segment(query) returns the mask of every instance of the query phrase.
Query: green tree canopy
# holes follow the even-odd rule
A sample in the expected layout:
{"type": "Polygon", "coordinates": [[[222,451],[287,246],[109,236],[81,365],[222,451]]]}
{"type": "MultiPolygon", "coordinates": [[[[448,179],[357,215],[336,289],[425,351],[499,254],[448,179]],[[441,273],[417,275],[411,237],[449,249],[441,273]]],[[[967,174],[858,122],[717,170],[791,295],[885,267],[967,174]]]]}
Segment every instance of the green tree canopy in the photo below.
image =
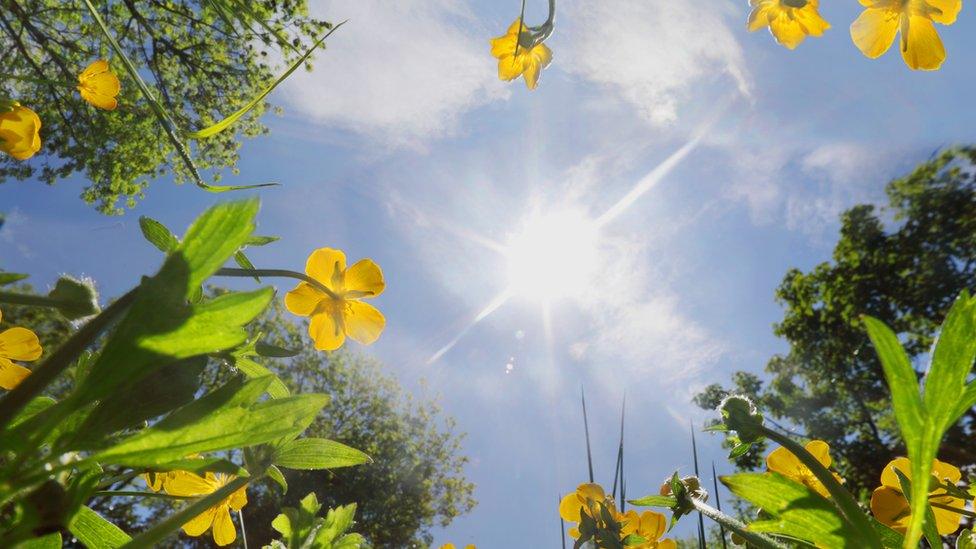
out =
{"type": "MultiPolygon", "coordinates": [[[[0,181],[35,178],[49,185],[80,172],[89,183],[80,196],[104,213],[122,213],[119,201],[132,208],[153,179],[170,173],[180,183],[193,177],[187,166],[174,158],[177,152],[133,80],[128,78],[83,2],[66,2],[59,0],[3,0],[0,4],[0,97],[14,98],[38,113],[42,121],[42,152],[27,162],[0,155],[0,181]],[[100,111],[84,102],[75,90],[78,75],[92,60],[106,57],[123,82],[117,110],[110,112],[100,111]]],[[[94,3],[132,61],[180,130],[195,130],[218,121],[258,95],[272,81],[275,60],[294,61],[330,26],[307,15],[305,0],[148,0],[104,0],[94,3]]],[[[254,137],[267,131],[259,120],[267,105],[263,102],[240,119],[232,129],[196,143],[192,154],[196,165],[218,180],[224,168],[236,169],[240,136],[254,137]]]]}
{"type": "MultiPolygon", "coordinates": [[[[905,452],[900,443],[882,370],[859,316],[865,314],[879,318],[895,330],[918,368],[954,298],[964,289],[976,290],[976,146],[944,151],[887,186],[888,206],[880,209],[870,205],[857,205],[842,214],[842,228],[831,259],[806,272],[791,268],[775,294],[786,312],[773,331],[790,342],[790,352],[772,357],[766,367],[768,381],[744,372],[735,373],[731,389],[712,384],[695,398],[700,406],[712,409],[727,392],[748,393],[773,418],[796,428],[803,436],[827,441],[847,484],[864,495],[877,484],[880,471],[890,459],[905,452]]],[[[976,466],[974,439],[976,411],[970,410],[948,434],[939,457],[958,466],[976,466]]],[[[761,455],[753,454],[739,463],[747,467],[759,466],[761,455]]]]}

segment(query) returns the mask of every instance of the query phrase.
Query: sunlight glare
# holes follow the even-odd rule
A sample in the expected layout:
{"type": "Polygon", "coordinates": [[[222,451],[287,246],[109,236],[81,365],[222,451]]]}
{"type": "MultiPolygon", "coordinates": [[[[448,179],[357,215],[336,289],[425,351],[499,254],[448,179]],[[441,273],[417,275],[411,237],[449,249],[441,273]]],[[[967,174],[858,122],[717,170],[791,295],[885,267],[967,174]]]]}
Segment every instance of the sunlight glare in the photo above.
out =
{"type": "Polygon", "coordinates": [[[588,287],[595,269],[598,265],[597,227],[589,217],[577,210],[565,210],[549,213],[532,215],[521,232],[512,238],[507,249],[509,283],[513,293],[546,301],[578,295],[588,287]]]}

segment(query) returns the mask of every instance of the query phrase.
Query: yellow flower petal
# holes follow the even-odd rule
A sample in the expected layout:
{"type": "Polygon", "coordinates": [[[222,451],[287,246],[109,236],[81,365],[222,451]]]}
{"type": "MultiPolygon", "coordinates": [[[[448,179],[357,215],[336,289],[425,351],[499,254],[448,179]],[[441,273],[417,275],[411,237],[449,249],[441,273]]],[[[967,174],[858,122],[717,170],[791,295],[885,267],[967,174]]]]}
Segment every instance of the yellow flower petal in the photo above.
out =
{"type": "Polygon", "coordinates": [[[345,336],[340,322],[337,322],[335,313],[325,312],[321,312],[312,316],[309,326],[309,334],[315,344],[316,350],[334,351],[341,347],[345,340],[345,336]]]}
{"type": "Polygon", "coordinates": [[[0,387],[7,390],[12,390],[31,374],[31,370],[16,364],[5,358],[0,357],[0,387]]]}
{"type": "Polygon", "coordinates": [[[926,0],[927,4],[936,10],[930,13],[931,20],[944,25],[952,25],[956,20],[958,15],[962,8],[962,0],[926,0]]]}
{"type": "Polygon", "coordinates": [[[663,514],[651,511],[644,511],[640,517],[640,532],[642,536],[648,539],[656,540],[666,532],[666,520],[663,514]]]}
{"type": "Polygon", "coordinates": [[[385,318],[380,311],[371,305],[358,301],[349,301],[346,305],[346,309],[344,318],[346,334],[354,340],[365,345],[373,344],[379,337],[385,327],[385,318]]]}
{"type": "Polygon", "coordinates": [[[337,293],[341,293],[343,284],[343,274],[346,269],[346,258],[344,253],[340,250],[329,248],[321,248],[313,251],[307,260],[306,265],[306,274],[337,293]]]}
{"type": "Polygon", "coordinates": [[[500,58],[498,62],[498,75],[500,80],[510,81],[521,75],[524,71],[524,55],[512,56],[514,55],[507,55],[500,58]]]}
{"type": "Polygon", "coordinates": [[[904,534],[910,521],[910,509],[907,501],[900,491],[887,486],[881,486],[872,493],[870,505],[872,513],[878,521],[904,534]]]}
{"type": "Polygon", "coordinates": [[[795,49],[806,38],[807,34],[798,22],[785,14],[782,13],[770,21],[770,30],[777,42],[789,49],[795,49]]]}
{"type": "Polygon", "coordinates": [[[96,60],[87,67],[79,76],[79,84],[77,88],[82,98],[94,106],[107,110],[114,110],[117,106],[116,97],[120,90],[120,83],[116,75],[111,70],[106,60],[96,60]]]}
{"type": "Polygon", "coordinates": [[[530,89],[536,89],[541,70],[548,66],[552,59],[552,52],[546,45],[542,44],[533,47],[527,55],[523,65],[525,69],[523,74],[525,79],[526,86],[530,89]]]}
{"type": "Polygon", "coordinates": [[[658,542],[657,549],[677,549],[676,542],[670,539],[663,539],[658,542]]]}
{"type": "Polygon", "coordinates": [[[808,35],[817,37],[822,36],[824,32],[830,28],[830,24],[824,19],[820,15],[816,10],[814,4],[808,3],[807,7],[796,11],[796,19],[800,26],[808,35]]]}
{"type": "Polygon", "coordinates": [[[0,333],[0,356],[14,360],[25,361],[33,361],[38,359],[42,354],[42,349],[40,345],[39,340],[35,333],[25,328],[15,327],[0,333]]]}
{"type": "Polygon", "coordinates": [[[351,291],[357,293],[351,297],[374,297],[380,295],[385,288],[385,284],[382,271],[378,265],[370,259],[362,259],[347,269],[345,276],[345,290],[348,295],[351,291]]]}
{"type": "Polygon", "coordinates": [[[327,295],[306,282],[301,282],[292,290],[286,293],[284,301],[286,309],[293,314],[300,316],[310,316],[323,299],[330,299],[327,295]]]}
{"type": "Polygon", "coordinates": [[[182,528],[187,535],[193,537],[199,536],[205,533],[213,523],[218,511],[217,507],[211,507],[199,515],[184,524],[182,528]]]}
{"type": "Polygon", "coordinates": [[[931,20],[925,17],[912,15],[908,20],[906,33],[904,23],[902,27],[902,55],[905,62],[909,67],[915,70],[936,70],[940,68],[946,57],[946,52],[943,44],[931,20]]]}
{"type": "Polygon", "coordinates": [[[248,504],[246,492],[246,486],[236,491],[229,496],[227,500],[230,508],[238,511],[248,504]]]}
{"type": "Polygon", "coordinates": [[[174,471],[172,477],[167,479],[164,483],[165,491],[172,495],[186,497],[194,497],[212,493],[218,488],[212,473],[207,473],[205,478],[194,473],[185,471],[174,471]]]}
{"type": "Polygon", "coordinates": [[[812,440],[805,445],[805,449],[819,461],[825,468],[829,468],[832,462],[832,460],[829,454],[829,446],[826,442],[819,440],[812,440]]]}
{"type": "Polygon", "coordinates": [[[227,506],[223,505],[216,508],[213,524],[213,538],[216,544],[220,546],[225,546],[233,543],[236,539],[236,529],[232,520],[227,506]]]}
{"type": "Polygon", "coordinates": [[[888,463],[881,473],[881,482],[882,486],[891,488],[901,492],[901,484],[895,471],[896,467],[910,481],[912,477],[911,470],[911,464],[908,458],[902,457],[898,457],[888,463]]]}
{"type": "Polygon", "coordinates": [[[865,56],[872,59],[880,56],[888,50],[893,42],[899,26],[899,18],[896,12],[888,10],[868,8],[852,24],[850,28],[852,40],[865,56]]]}
{"type": "Polygon", "coordinates": [[[771,471],[776,472],[788,477],[792,476],[797,467],[802,465],[797,457],[784,447],[778,447],[767,456],[766,461],[767,468],[771,471]]]}
{"type": "Polygon", "coordinates": [[[41,144],[39,133],[41,126],[41,120],[34,111],[20,105],[15,105],[13,110],[0,114],[0,151],[5,152],[18,160],[26,160],[39,151],[41,144]]]}
{"type": "Polygon", "coordinates": [[[771,3],[767,0],[753,0],[749,3],[754,7],[749,16],[747,23],[747,27],[750,32],[753,32],[768,26],[770,22],[770,15],[771,3]]]}
{"type": "MultiPolygon", "coordinates": [[[[584,504],[580,501],[575,492],[568,494],[561,499],[559,506],[559,514],[562,519],[567,522],[576,523],[580,522],[581,518],[581,510],[584,504]]],[[[577,535],[572,537],[579,537],[577,535]]]]}
{"type": "Polygon", "coordinates": [[[109,65],[107,61],[103,59],[100,59],[93,62],[87,67],[82,72],[79,76],[79,81],[85,81],[97,75],[105,73],[109,71],[109,65]]]}

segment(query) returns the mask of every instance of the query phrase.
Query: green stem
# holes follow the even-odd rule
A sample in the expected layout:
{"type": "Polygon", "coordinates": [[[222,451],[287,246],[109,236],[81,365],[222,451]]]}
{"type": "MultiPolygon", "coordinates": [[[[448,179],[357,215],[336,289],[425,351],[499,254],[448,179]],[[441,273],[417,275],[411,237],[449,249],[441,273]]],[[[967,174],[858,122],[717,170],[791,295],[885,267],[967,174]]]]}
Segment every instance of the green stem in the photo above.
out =
{"type": "Polygon", "coordinates": [[[301,280],[308,283],[321,291],[333,299],[339,299],[339,296],[332,290],[317,280],[302,273],[281,269],[254,269],[232,268],[220,268],[213,276],[242,277],[250,278],[255,277],[286,277],[301,280]]]}
{"type": "Polygon", "coordinates": [[[137,295],[137,289],[132,289],[83,326],[64,343],[43,363],[37,368],[14,389],[0,399],[0,428],[7,425],[19,411],[70,366],[82,352],[95,342],[96,338],[130,306],[137,295]]]}
{"type": "Polygon", "coordinates": [[[863,541],[869,543],[872,548],[880,549],[882,544],[876,532],[855,499],[820,462],[803,447],[789,437],[768,428],[762,424],[760,428],[762,435],[778,443],[799,459],[814,475],[821,482],[831,495],[831,501],[838,507],[849,523],[860,535],[863,541]]]}
{"type": "Polygon", "coordinates": [[[184,525],[187,522],[228,497],[239,489],[247,485],[254,477],[238,477],[209,495],[198,499],[191,504],[171,515],[148,530],[140,534],[124,545],[121,549],[134,549],[154,546],[184,525]]]}
{"type": "Polygon", "coordinates": [[[145,497],[166,499],[179,500],[196,499],[196,496],[180,496],[157,492],[137,491],[123,491],[102,490],[94,492],[94,496],[107,496],[111,497],[120,496],[145,497]]]}
{"type": "Polygon", "coordinates": [[[748,530],[746,525],[740,521],[732,517],[727,515],[716,509],[693,497],[688,497],[690,501],[699,512],[724,527],[734,532],[747,541],[750,546],[760,549],[787,549],[786,545],[782,544],[771,538],[762,534],[748,530]]]}
{"type": "Polygon", "coordinates": [[[929,505],[932,507],[954,512],[955,513],[972,518],[976,518],[976,512],[970,511],[966,509],[958,508],[948,505],[936,502],[929,501],[929,505]]]}
{"type": "Polygon", "coordinates": [[[4,303],[18,305],[37,306],[54,308],[58,308],[65,304],[65,301],[51,298],[46,296],[0,291],[0,303],[4,303]]]}

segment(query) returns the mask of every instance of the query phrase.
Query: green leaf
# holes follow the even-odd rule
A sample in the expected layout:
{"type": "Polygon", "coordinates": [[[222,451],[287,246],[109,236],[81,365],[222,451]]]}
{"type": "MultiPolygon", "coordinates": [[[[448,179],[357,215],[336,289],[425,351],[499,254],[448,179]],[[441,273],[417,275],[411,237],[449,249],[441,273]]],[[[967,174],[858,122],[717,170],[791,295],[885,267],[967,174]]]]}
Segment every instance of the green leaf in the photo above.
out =
{"type": "Polygon", "coordinates": [[[229,127],[245,114],[263,101],[265,97],[269,94],[282,82],[307,61],[317,48],[337,29],[342,25],[341,23],[334,27],[314,44],[304,55],[299,58],[279,77],[249,102],[239,109],[222,120],[205,128],[192,132],[186,132],[186,136],[193,139],[204,139],[220,133],[229,127]]]}
{"type": "Polygon", "coordinates": [[[651,495],[628,501],[631,505],[638,506],[673,508],[677,503],[677,499],[672,496],[651,495]]]}
{"type": "Polygon", "coordinates": [[[938,433],[938,440],[957,420],[956,412],[957,406],[966,390],[966,380],[973,367],[976,356],[976,300],[970,298],[967,291],[963,291],[954,303],[942,325],[925,379],[924,403],[927,416],[938,433]]]}
{"type": "Polygon", "coordinates": [[[22,409],[18,413],[11,421],[9,427],[12,428],[35,416],[37,414],[57,403],[53,398],[41,396],[33,399],[22,409]]]}
{"type": "Polygon", "coordinates": [[[728,459],[733,460],[740,457],[749,451],[752,446],[752,443],[743,443],[737,445],[733,447],[729,454],[728,459]]]}
{"type": "Polygon", "coordinates": [[[851,528],[836,508],[827,500],[805,486],[776,473],[742,473],[724,477],[720,479],[732,492],[760,508],[772,518],[753,522],[748,529],[755,531],[784,535],[804,540],[822,547],[867,547],[859,538],[857,532],[851,528]]]}
{"type": "Polygon", "coordinates": [[[253,236],[248,238],[244,245],[248,246],[252,246],[257,247],[264,246],[277,241],[280,240],[280,237],[274,236],[253,236]]]}
{"type": "Polygon", "coordinates": [[[168,228],[158,221],[147,216],[140,216],[139,221],[140,227],[145,238],[158,249],[166,254],[175,251],[179,245],[179,240],[168,228]]]}
{"type": "MultiPolygon", "coordinates": [[[[238,250],[233,257],[235,261],[241,268],[251,270],[256,270],[253,264],[242,250],[238,250]]],[[[253,276],[254,280],[259,283],[262,282],[258,276],[253,276]]]]}
{"type": "Polygon", "coordinates": [[[960,532],[955,545],[955,549],[976,549],[976,535],[972,529],[965,529],[960,532]]]}
{"type": "Polygon", "coordinates": [[[130,536],[115,525],[105,519],[95,511],[86,506],[81,506],[70,522],[68,528],[72,535],[89,549],[114,549],[124,545],[131,540],[130,536]]]}
{"type": "Polygon", "coordinates": [[[970,409],[976,406],[976,381],[968,383],[965,388],[963,393],[956,407],[954,414],[956,418],[960,417],[966,413],[970,409]]]}
{"type": "Polygon", "coordinates": [[[266,472],[267,476],[277,483],[282,489],[282,493],[286,494],[288,489],[288,485],[286,480],[283,474],[279,468],[274,465],[268,467],[266,472]]]}
{"type": "Polygon", "coordinates": [[[58,302],[57,308],[62,315],[69,320],[75,320],[97,314],[99,310],[97,299],[97,293],[90,282],[79,280],[63,275],[56,283],[54,289],[48,294],[49,298],[58,302]]]}
{"type": "Polygon", "coordinates": [[[62,538],[60,532],[55,532],[50,534],[40,537],[27,540],[16,545],[16,549],[61,549],[62,545],[62,538]]]}
{"type": "Polygon", "coordinates": [[[151,471],[163,472],[174,471],[187,471],[199,474],[210,472],[230,474],[237,476],[248,476],[248,472],[240,466],[226,459],[220,458],[188,458],[160,463],[155,466],[148,468],[151,471]]]}
{"type": "Polygon", "coordinates": [[[270,376],[272,381],[267,390],[268,394],[273,398],[282,398],[290,395],[290,391],[280,378],[268,369],[247,357],[239,356],[233,356],[232,359],[235,367],[249,378],[254,378],[270,376]]]}
{"type": "Polygon", "coordinates": [[[279,358],[287,358],[295,356],[299,354],[300,350],[286,349],[260,341],[258,341],[255,346],[255,352],[259,355],[264,357],[279,358]]]}
{"type": "Polygon", "coordinates": [[[199,286],[216,271],[232,255],[242,246],[251,235],[254,228],[254,219],[258,211],[259,203],[256,199],[246,200],[219,204],[201,215],[187,231],[180,249],[189,269],[188,287],[199,286]]]}
{"type": "MultiPolygon", "coordinates": [[[[925,537],[931,547],[939,547],[942,545],[940,536],[937,530],[936,521],[933,511],[926,498],[925,511],[926,518],[922,526],[922,530],[925,537]]],[[[903,493],[910,505],[912,501],[912,483],[905,473],[897,468],[893,468],[903,493]]]]}
{"type": "Polygon", "coordinates": [[[912,367],[908,357],[894,333],[881,321],[865,315],[863,319],[869,336],[879,356],[892,397],[892,406],[904,440],[908,444],[921,438],[925,417],[925,412],[922,405],[916,373],[912,367]]]}
{"type": "Polygon", "coordinates": [[[880,537],[885,548],[896,549],[900,549],[904,541],[904,537],[900,533],[881,523],[872,517],[871,519],[872,525],[880,537]]]}
{"type": "Polygon", "coordinates": [[[273,460],[274,464],[285,468],[306,470],[327,469],[357,465],[371,461],[368,455],[360,451],[340,443],[326,439],[314,438],[304,438],[287,442],[276,449],[273,460]]]}
{"type": "Polygon", "coordinates": [[[132,466],[153,466],[192,454],[253,446],[299,433],[305,429],[328,400],[326,395],[306,394],[259,402],[255,402],[271,383],[270,379],[259,378],[243,382],[231,382],[203,398],[177,410],[156,424],[91,457],[99,463],[111,463],[132,466]]]}
{"type": "Polygon", "coordinates": [[[0,286],[6,285],[26,279],[29,275],[25,274],[5,272],[0,272],[0,286]]]}

